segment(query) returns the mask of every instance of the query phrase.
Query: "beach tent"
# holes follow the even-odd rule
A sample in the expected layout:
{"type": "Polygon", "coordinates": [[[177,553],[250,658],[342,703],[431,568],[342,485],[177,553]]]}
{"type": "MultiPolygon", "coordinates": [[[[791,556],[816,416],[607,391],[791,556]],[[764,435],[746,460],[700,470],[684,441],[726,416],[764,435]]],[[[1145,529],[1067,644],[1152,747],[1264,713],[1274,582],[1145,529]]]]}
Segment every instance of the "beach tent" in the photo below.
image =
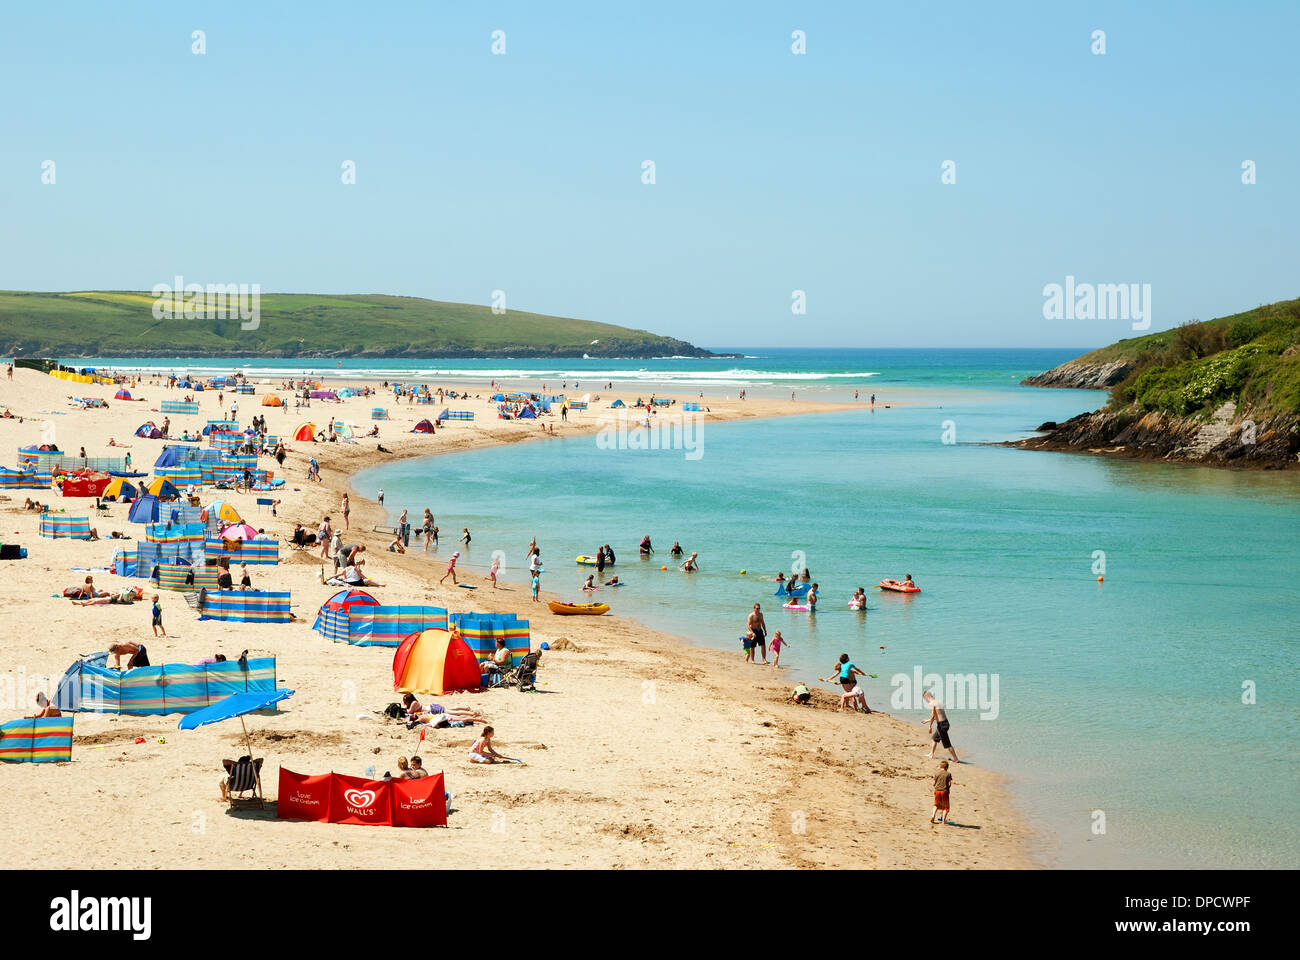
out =
{"type": "Polygon", "coordinates": [[[426,434],[435,432],[434,426],[428,419],[424,419],[417,423],[412,432],[426,434]]]}
{"type": "Polygon", "coordinates": [[[138,427],[135,432],[135,436],[143,438],[156,439],[160,439],[164,436],[154,423],[150,421],[138,427]]]}
{"type": "Polygon", "coordinates": [[[74,718],[69,716],[31,719],[22,719],[0,724],[0,760],[8,762],[66,762],[71,760],[74,718]]]}
{"type": "Polygon", "coordinates": [[[294,441],[315,441],[316,428],[314,423],[309,422],[300,425],[296,428],[293,434],[294,441]]]}
{"type": "Polygon", "coordinates": [[[357,589],[341,590],[328,599],[319,609],[313,629],[327,638],[340,642],[348,642],[349,608],[354,605],[369,606],[379,606],[379,601],[367,592],[357,589]]]}
{"type": "Polygon", "coordinates": [[[150,523],[157,522],[160,518],[160,504],[158,498],[147,493],[138,497],[132,504],[128,517],[130,522],[139,523],[150,523]]]}
{"type": "Polygon", "coordinates": [[[209,591],[201,609],[202,619],[252,623],[290,623],[290,592],[268,592],[248,590],[232,590],[228,591],[209,591]]]}
{"type": "Polygon", "coordinates": [[[621,408],[625,406],[625,405],[621,399],[617,399],[611,404],[611,408],[621,408]]]}
{"type": "Polygon", "coordinates": [[[124,389],[119,389],[114,396],[114,399],[119,400],[133,400],[133,398],[128,390],[124,389]]]}
{"type": "Polygon", "coordinates": [[[261,403],[262,406],[271,407],[281,407],[284,405],[282,400],[275,394],[268,394],[263,396],[261,403]]]}
{"type": "Polygon", "coordinates": [[[176,486],[166,479],[161,477],[157,477],[146,485],[145,489],[151,495],[162,500],[172,500],[179,499],[180,493],[176,486]]]}
{"type": "Polygon", "coordinates": [[[67,670],[59,682],[53,703],[61,710],[70,711],[143,715],[188,714],[237,693],[252,692],[272,692],[277,689],[275,657],[252,658],[243,663],[228,661],[200,665],[168,664],[124,670],[108,668],[108,653],[97,653],[80,659],[67,670]]]}
{"type": "Polygon", "coordinates": [[[242,522],[242,517],[234,507],[225,501],[216,499],[200,512],[200,521],[210,525],[217,525],[226,526],[242,522]]]}
{"type": "Polygon", "coordinates": [[[536,413],[531,404],[522,407],[517,416],[517,419],[529,419],[536,418],[536,413]]]}
{"type": "Polygon", "coordinates": [[[138,494],[138,488],[126,480],[121,478],[111,479],[99,495],[106,499],[113,499],[124,502],[130,500],[134,500],[138,494]]]}
{"type": "Polygon", "coordinates": [[[506,398],[504,394],[500,393],[492,395],[491,400],[498,402],[504,402],[506,398]]]}
{"type": "Polygon", "coordinates": [[[396,650],[393,661],[394,689],[401,693],[420,693],[438,695],[459,691],[478,691],[481,687],[479,661],[465,641],[444,629],[429,629],[409,635],[396,650]]]}

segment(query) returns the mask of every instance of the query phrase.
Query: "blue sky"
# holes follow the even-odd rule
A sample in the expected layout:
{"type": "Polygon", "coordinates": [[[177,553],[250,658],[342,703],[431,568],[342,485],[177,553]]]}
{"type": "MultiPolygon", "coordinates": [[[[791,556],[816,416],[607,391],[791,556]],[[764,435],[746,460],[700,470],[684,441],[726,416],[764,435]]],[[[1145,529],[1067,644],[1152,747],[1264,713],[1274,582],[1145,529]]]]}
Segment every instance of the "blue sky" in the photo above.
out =
{"type": "Polygon", "coordinates": [[[437,2],[403,4],[57,3],[7,5],[0,19],[0,287],[12,289],[147,289],[182,273],[187,281],[260,283],[264,292],[392,293],[485,304],[501,288],[509,307],[644,327],[707,346],[1094,346],[1134,334],[1127,320],[1044,320],[1046,283],[1151,283],[1153,330],[1297,296],[1300,141],[1293,45],[1300,30],[1300,4],[1010,4],[437,2]],[[806,290],[807,315],[791,314],[792,290],[806,290]],[[192,30],[206,31],[206,54],[191,54],[192,30]],[[807,54],[791,53],[793,30],[806,31],[807,54]],[[492,31],[505,30],[506,55],[492,55],[492,31]],[[1242,161],[1257,164],[1257,184],[1242,185],[1242,161]],[[356,185],[340,183],[343,161],[356,162],[356,185]],[[55,160],[56,184],[41,184],[43,161],[55,160]],[[939,182],[945,160],[956,162],[956,184],[939,182]],[[655,161],[656,184],[642,184],[642,161],[655,161]],[[1106,54],[1090,52],[1096,29],[1106,31],[1106,54]]]}

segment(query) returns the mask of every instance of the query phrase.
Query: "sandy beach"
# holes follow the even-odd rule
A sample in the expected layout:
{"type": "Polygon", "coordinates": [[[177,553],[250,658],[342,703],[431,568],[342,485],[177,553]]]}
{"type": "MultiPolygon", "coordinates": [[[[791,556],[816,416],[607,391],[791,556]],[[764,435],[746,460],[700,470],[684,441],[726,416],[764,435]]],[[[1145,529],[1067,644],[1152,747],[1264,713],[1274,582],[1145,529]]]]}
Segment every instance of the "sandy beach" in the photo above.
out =
{"type": "MultiPolygon", "coordinates": [[[[292,591],[293,624],[259,625],[197,620],[179,593],[161,592],[168,639],[151,638],[148,605],[79,607],[57,595],[91,571],[102,590],[149,583],[111,575],[112,529],[141,538],[122,503],[93,518],[99,542],[41,539],[36,513],[22,508],[27,495],[77,516],[91,515],[93,501],[31,490],[0,493],[0,540],[28,547],[28,559],[0,562],[1,722],[32,713],[35,690],[49,692],[76,658],[123,638],[145,641],[153,664],[190,663],[210,654],[275,656],[281,686],[297,691],[276,716],[256,715],[247,722],[272,800],[280,766],[305,774],[396,770],[396,757],[418,753],[455,796],[448,829],[408,830],[279,821],[274,811],[229,813],[218,794],[221,760],[244,752],[237,722],[180,732],[177,715],[158,718],[77,713],[72,764],[7,764],[0,768],[0,863],[6,867],[166,868],[362,867],[1025,868],[1040,862],[1042,845],[1011,802],[1003,777],[973,764],[954,766],[953,827],[928,824],[934,761],[925,727],[881,714],[836,713],[839,689],[817,683],[811,707],[787,702],[795,675],[742,662],[742,654],[712,651],[617,615],[562,618],[530,602],[521,584],[485,584],[482,558],[463,572],[475,592],[437,584],[445,566],[423,556],[415,536],[408,554],[387,553],[389,515],[369,490],[352,490],[349,542],[367,546],[367,574],[386,585],[370,590],[385,603],[428,603],[456,611],[515,612],[530,619],[532,646],[548,641],[536,694],[502,690],[440,698],[443,703],[474,705],[497,729],[498,748],[524,765],[471,766],[465,757],[474,729],[437,729],[417,751],[416,734],[379,713],[392,700],[392,649],[333,644],[310,629],[318,608],[337,589],[320,584],[321,552],[281,549],[280,565],[250,567],[254,588],[292,591]]],[[[499,421],[486,386],[444,383],[480,396],[445,404],[477,415],[428,435],[411,435],[413,423],[443,408],[397,403],[391,395],[314,403],[308,411],[259,405],[278,380],[238,399],[240,422],[264,413],[274,434],[286,436],[302,421],[349,420],[368,431],[372,406],[389,408],[380,436],[351,443],[290,443],[277,517],[255,506],[255,494],[205,491],[235,504],[249,523],[287,541],[296,521],[314,531],[324,513],[341,521],[340,499],[356,471],[388,461],[519,442],[551,442],[537,421],[499,421]],[[322,484],[305,481],[308,457],[320,461],[322,484]]],[[[15,466],[17,447],[52,437],[65,452],[120,457],[128,443],[134,470],[150,470],[165,442],[132,436],[140,422],[163,420],[157,403],[184,395],[147,377],[131,389],[143,402],[110,401],[107,409],[77,409],[69,395],[113,397],[114,387],[82,385],[19,369],[12,380],[0,379],[0,401],[16,418],[0,420],[0,465],[15,466]]],[[[705,422],[845,410],[847,404],[682,394],[678,401],[703,403],[705,422]]],[[[631,405],[638,393],[615,389],[586,411],[540,421],[561,437],[593,432],[615,396],[631,405]]],[[[454,502],[387,503],[394,513],[409,507],[414,526],[427,505],[438,517],[445,559],[459,530],[454,502]]],[[[218,417],[217,393],[202,392],[197,417],[171,417],[173,436],[218,417]]],[[[521,531],[517,562],[525,558],[529,538],[521,531]]]]}

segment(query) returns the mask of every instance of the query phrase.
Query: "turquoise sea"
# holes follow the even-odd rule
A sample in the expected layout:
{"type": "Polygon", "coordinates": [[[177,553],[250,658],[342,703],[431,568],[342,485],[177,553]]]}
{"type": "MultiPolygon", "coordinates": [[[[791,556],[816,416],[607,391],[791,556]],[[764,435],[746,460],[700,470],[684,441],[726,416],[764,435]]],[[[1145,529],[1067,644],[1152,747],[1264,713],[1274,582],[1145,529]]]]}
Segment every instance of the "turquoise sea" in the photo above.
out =
{"type": "MultiPolygon", "coordinates": [[[[855,391],[920,405],[703,426],[696,460],[681,450],[602,449],[591,436],[403,462],[357,475],[353,485],[369,497],[382,485],[391,511],[433,509],[444,536],[444,557],[461,526],[473,531],[469,567],[485,570],[495,550],[504,552],[505,579],[521,582],[527,543],[535,535],[546,559],[545,588],[577,600],[586,571],[571,558],[612,543],[626,587],[596,594],[617,613],[742,656],[738,640],[750,605],[762,602],[770,626],[792,641],[782,659],[800,679],[824,675],[842,651],[879,677],[864,684],[871,706],[922,721],[925,713],[892,701],[917,671],[982,682],[986,705],[948,703],[953,742],[966,760],[1007,773],[1028,816],[1050,839],[1048,863],[1096,867],[1283,867],[1300,861],[1292,748],[1297,732],[1297,639],[1300,635],[1300,475],[1155,465],[991,446],[1104,403],[1101,392],[1020,388],[1019,379],[1076,356],[1082,350],[743,350],[745,359],[629,361],[357,361],[353,372],[401,379],[420,372],[446,383],[455,375],[522,381],[615,381],[605,397],[647,395],[655,384],[846,399],[855,391]],[[782,610],[770,578],[803,558],[822,588],[816,617],[782,610]],[[865,615],[845,608],[852,589],[911,572],[924,591],[912,599],[873,591],[865,615]],[[678,573],[665,555],[674,540],[701,554],[699,574],[678,573]],[[640,562],[635,545],[648,532],[659,552],[652,562],[640,562]]],[[[303,369],[283,360],[202,366],[280,374],[303,369]]]]}

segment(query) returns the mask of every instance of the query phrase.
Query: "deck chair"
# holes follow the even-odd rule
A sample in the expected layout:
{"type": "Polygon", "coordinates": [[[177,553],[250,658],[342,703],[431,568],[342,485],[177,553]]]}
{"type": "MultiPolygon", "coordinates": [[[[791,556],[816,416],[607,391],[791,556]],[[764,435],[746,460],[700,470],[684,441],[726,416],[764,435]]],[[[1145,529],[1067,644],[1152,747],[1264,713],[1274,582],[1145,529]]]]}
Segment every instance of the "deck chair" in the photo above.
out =
{"type": "Polygon", "coordinates": [[[222,764],[228,775],[223,785],[226,789],[226,798],[231,808],[252,807],[262,808],[264,804],[260,783],[260,770],[264,759],[252,760],[247,754],[237,761],[223,760],[222,764]]]}

